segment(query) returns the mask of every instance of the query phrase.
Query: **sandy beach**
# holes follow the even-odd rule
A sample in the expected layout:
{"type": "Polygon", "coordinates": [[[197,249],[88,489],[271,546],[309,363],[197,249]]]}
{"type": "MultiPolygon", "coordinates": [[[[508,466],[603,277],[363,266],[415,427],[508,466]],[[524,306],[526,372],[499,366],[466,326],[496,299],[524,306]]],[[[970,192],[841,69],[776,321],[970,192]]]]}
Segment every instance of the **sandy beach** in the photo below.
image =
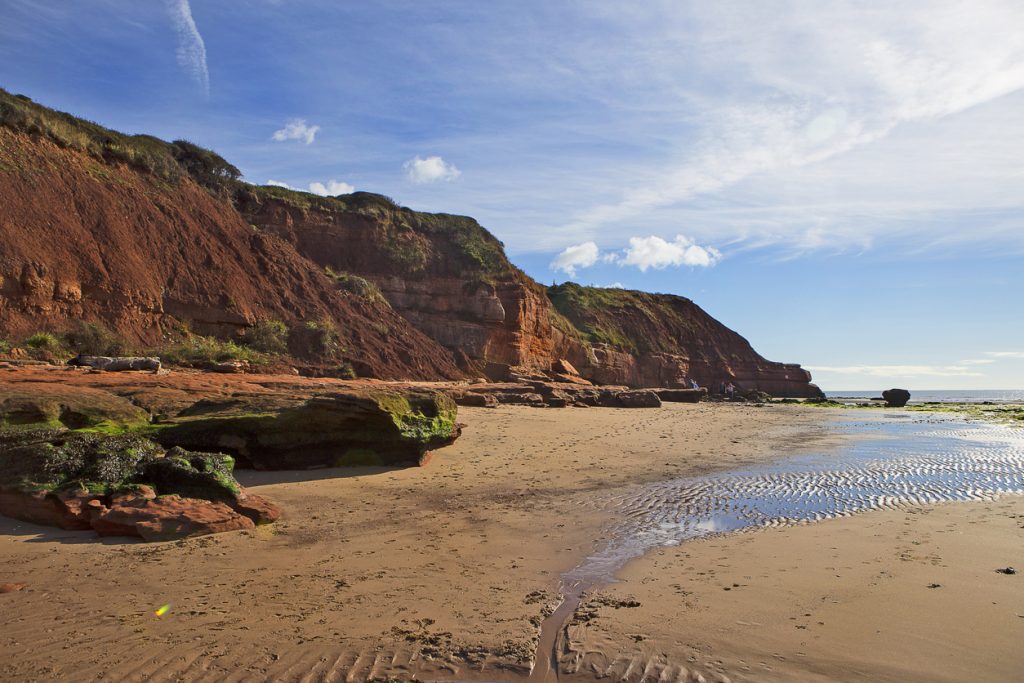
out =
{"type": "MultiPolygon", "coordinates": [[[[828,450],[846,438],[834,428],[841,412],[784,406],[668,404],[658,409],[461,409],[465,435],[422,468],[320,470],[301,472],[238,472],[242,483],[282,504],[286,517],[271,527],[161,544],[98,540],[89,532],[65,532],[0,518],[0,583],[26,583],[25,589],[0,595],[0,680],[362,680],[389,678],[510,680],[525,677],[531,668],[541,621],[558,602],[559,576],[601,545],[609,517],[600,504],[608,495],[645,483],[750,465],[806,450],[828,450]]],[[[1024,598],[1019,577],[994,573],[1000,565],[1023,565],[1024,501],[1010,497],[996,503],[947,505],[927,510],[876,512],[809,526],[744,533],[657,550],[625,567],[620,582],[590,594],[569,630],[571,648],[564,661],[574,678],[716,680],[957,680],[1001,680],[1024,667],[1017,644],[1024,632],[1024,598]]]]}

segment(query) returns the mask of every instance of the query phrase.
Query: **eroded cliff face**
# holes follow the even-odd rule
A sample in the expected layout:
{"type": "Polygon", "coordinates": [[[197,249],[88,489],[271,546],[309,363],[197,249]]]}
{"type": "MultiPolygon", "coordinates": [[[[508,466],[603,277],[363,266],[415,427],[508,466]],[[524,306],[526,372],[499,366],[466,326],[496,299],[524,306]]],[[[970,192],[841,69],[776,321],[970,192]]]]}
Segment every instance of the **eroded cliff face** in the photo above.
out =
{"type": "Polygon", "coordinates": [[[185,323],[194,331],[228,338],[257,321],[272,319],[294,324],[329,319],[338,330],[339,346],[351,352],[346,358],[366,375],[387,378],[453,378],[461,376],[449,351],[416,329],[389,307],[343,291],[284,240],[252,228],[226,199],[219,199],[188,177],[171,181],[61,147],[48,140],[0,128],[0,337],[18,340],[36,332],[70,330],[79,320],[100,322],[124,338],[142,346],[157,345],[185,323]]]}
{"type": "Polygon", "coordinates": [[[685,387],[691,379],[715,392],[722,383],[732,382],[744,390],[760,390],[777,396],[808,397],[821,395],[820,388],[810,383],[811,374],[797,365],[768,361],[758,354],[745,339],[710,316],[692,301],[684,297],[627,290],[594,288],[568,283],[548,289],[553,306],[572,323],[592,345],[591,358],[577,357],[574,361],[582,375],[600,383],[639,386],[685,387]]]}
{"type": "Polygon", "coordinates": [[[583,377],[603,384],[678,387],[693,379],[713,389],[723,380],[785,396],[819,395],[802,368],[766,361],[745,342],[686,298],[565,285],[547,290],[510,263],[500,242],[470,217],[414,212],[382,196],[362,192],[326,198],[275,187],[256,187],[237,181],[238,170],[214,153],[181,141],[170,143],[146,136],[127,136],[0,91],[0,336],[18,338],[42,330],[60,331],[81,320],[102,322],[127,340],[156,345],[184,321],[200,333],[231,337],[260,320],[279,320],[294,326],[325,319],[337,327],[340,358],[363,377],[449,379],[513,369],[526,373],[546,371],[559,359],[569,359],[583,377]]]}
{"type": "Polygon", "coordinates": [[[362,193],[336,198],[297,197],[262,188],[238,193],[238,207],[247,220],[262,231],[289,242],[300,253],[329,272],[357,275],[373,282],[392,307],[417,328],[452,351],[463,370],[479,373],[487,362],[544,370],[571,345],[569,338],[552,324],[552,309],[543,288],[512,265],[505,256],[501,243],[471,218],[438,214],[423,214],[399,207],[383,197],[362,193]]]}
{"type": "Polygon", "coordinates": [[[465,372],[478,374],[490,365],[507,366],[525,372],[547,370],[557,359],[569,359],[583,377],[598,383],[650,387],[685,387],[691,378],[714,389],[724,381],[782,396],[820,396],[808,373],[797,366],[766,361],[744,339],[713,319],[691,301],[682,297],[569,286],[547,290],[510,264],[500,243],[474,220],[458,216],[422,214],[398,207],[385,198],[361,193],[335,198],[305,198],[263,188],[238,194],[239,209],[254,226],[292,244],[296,250],[330,272],[355,274],[373,282],[390,305],[413,325],[451,351],[465,372]]]}

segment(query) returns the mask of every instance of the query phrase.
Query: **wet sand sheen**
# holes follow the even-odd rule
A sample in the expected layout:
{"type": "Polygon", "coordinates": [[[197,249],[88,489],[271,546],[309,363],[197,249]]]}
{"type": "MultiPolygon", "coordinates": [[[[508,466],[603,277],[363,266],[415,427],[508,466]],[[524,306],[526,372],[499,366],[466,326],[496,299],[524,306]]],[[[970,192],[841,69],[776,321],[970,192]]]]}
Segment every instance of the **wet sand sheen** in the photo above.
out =
{"type": "Polygon", "coordinates": [[[842,517],[869,510],[900,509],[941,502],[991,500],[1002,494],[1024,494],[1024,433],[992,425],[970,425],[948,420],[927,423],[900,415],[903,419],[846,424],[851,434],[869,437],[851,441],[834,451],[790,456],[752,467],[693,478],[681,478],[649,484],[613,497],[607,502],[623,520],[614,526],[611,539],[603,548],[563,576],[563,604],[543,623],[537,668],[530,680],[555,680],[559,659],[574,659],[564,631],[586,594],[614,581],[614,575],[629,561],[657,547],[673,545],[713,534],[761,527],[780,526],[842,517]],[[557,664],[545,666],[548,657],[557,664]]]}

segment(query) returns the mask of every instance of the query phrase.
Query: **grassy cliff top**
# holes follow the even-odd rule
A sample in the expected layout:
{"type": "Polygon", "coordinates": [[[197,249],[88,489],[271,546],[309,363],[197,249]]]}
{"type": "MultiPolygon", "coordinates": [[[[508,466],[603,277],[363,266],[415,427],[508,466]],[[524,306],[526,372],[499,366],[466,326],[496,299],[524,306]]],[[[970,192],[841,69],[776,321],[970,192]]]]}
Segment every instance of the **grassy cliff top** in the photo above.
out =
{"type": "Polygon", "coordinates": [[[82,152],[108,163],[124,163],[165,180],[177,181],[187,176],[210,188],[219,188],[238,179],[241,175],[237,168],[215,153],[184,140],[169,142],[147,135],[127,135],[60,111],[51,109],[36,103],[26,96],[12,94],[0,88],[0,126],[22,133],[47,139],[61,147],[82,152]]]}
{"type": "Polygon", "coordinates": [[[388,196],[362,191],[333,196],[320,196],[308,192],[275,186],[248,186],[239,189],[240,195],[248,194],[259,202],[275,201],[306,213],[319,213],[331,219],[350,213],[360,214],[374,220],[384,228],[379,246],[381,253],[392,260],[396,269],[408,276],[438,270],[439,266],[459,274],[478,274],[485,280],[508,275],[515,270],[505,254],[503,243],[471,217],[453,214],[420,212],[401,206],[388,196]]]}
{"type": "Polygon", "coordinates": [[[661,352],[670,353],[685,352],[684,346],[698,330],[694,315],[701,310],[687,298],[668,294],[655,294],[627,289],[586,287],[569,282],[547,288],[548,296],[557,311],[571,322],[584,336],[588,342],[608,344],[618,349],[635,353],[661,352]]]}

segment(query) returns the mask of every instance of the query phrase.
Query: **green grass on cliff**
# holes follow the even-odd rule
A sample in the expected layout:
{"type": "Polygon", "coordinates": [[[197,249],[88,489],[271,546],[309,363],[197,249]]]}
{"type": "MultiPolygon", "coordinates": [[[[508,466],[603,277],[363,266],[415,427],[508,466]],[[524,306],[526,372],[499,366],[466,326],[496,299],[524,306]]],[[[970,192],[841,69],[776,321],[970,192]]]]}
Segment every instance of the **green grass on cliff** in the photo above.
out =
{"type": "Polygon", "coordinates": [[[679,353],[684,339],[696,336],[699,331],[693,318],[692,304],[688,299],[672,295],[656,294],[616,288],[584,287],[570,281],[547,289],[548,296],[556,310],[581,332],[587,341],[606,344],[631,353],[648,353],[652,352],[679,353]]]}
{"type": "Polygon", "coordinates": [[[219,188],[240,178],[240,171],[217,154],[184,140],[178,140],[170,143],[149,135],[127,135],[71,115],[42,106],[23,95],[14,95],[0,88],[0,126],[22,133],[48,139],[61,147],[81,152],[108,163],[121,162],[165,180],[178,180],[187,176],[208,187],[219,188]]]}
{"type": "Polygon", "coordinates": [[[379,254],[388,260],[393,270],[407,276],[444,272],[457,275],[471,274],[492,280],[509,274],[513,269],[504,252],[504,245],[473,218],[465,216],[419,212],[400,206],[392,199],[383,195],[361,191],[345,195],[323,197],[308,192],[275,186],[252,186],[238,189],[242,196],[254,196],[259,202],[276,201],[301,211],[327,214],[357,213],[371,218],[383,228],[378,242],[374,245],[379,254]]]}

